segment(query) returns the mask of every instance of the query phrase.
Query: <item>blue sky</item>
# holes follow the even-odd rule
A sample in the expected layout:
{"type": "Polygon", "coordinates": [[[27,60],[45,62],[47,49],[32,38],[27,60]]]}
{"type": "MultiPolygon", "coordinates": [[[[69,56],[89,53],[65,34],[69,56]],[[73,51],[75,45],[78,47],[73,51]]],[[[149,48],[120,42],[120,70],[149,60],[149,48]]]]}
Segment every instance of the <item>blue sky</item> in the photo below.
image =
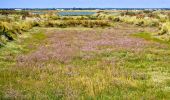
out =
{"type": "Polygon", "coordinates": [[[170,0],[0,0],[0,8],[69,8],[76,7],[87,8],[91,7],[106,8],[106,7],[111,8],[170,8],[170,0]]]}

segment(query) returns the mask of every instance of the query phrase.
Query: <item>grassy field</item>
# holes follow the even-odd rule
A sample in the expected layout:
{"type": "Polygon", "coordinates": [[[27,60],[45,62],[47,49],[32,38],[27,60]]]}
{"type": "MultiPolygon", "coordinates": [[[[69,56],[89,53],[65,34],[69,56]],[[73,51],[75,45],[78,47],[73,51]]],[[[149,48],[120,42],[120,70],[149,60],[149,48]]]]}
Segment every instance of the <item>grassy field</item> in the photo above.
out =
{"type": "Polygon", "coordinates": [[[17,41],[9,43],[5,48],[1,48],[1,54],[0,91],[0,95],[1,99],[73,99],[106,99],[110,100],[117,99],[154,99],[163,100],[161,99],[169,100],[170,87],[169,70],[170,49],[169,45],[155,41],[149,38],[145,39],[143,35],[136,35],[140,29],[139,27],[130,26],[128,27],[120,26],[116,28],[104,28],[106,29],[97,28],[93,29],[89,28],[67,28],[63,29],[59,28],[34,28],[20,37],[17,41]]]}
{"type": "Polygon", "coordinates": [[[101,15],[97,17],[92,16],[66,17],[53,16],[49,14],[50,15],[41,15],[41,21],[34,21],[35,16],[30,16],[23,20],[18,18],[19,21],[8,19],[9,16],[4,19],[0,23],[0,40],[1,46],[0,51],[0,99],[5,100],[82,100],[136,100],[141,99],[148,100],[170,100],[170,52],[169,35],[168,21],[164,22],[159,20],[160,28],[158,28],[157,24],[150,24],[151,22],[145,19],[139,19],[135,17],[131,17],[132,19],[127,15],[118,17],[116,16],[101,15]]]}

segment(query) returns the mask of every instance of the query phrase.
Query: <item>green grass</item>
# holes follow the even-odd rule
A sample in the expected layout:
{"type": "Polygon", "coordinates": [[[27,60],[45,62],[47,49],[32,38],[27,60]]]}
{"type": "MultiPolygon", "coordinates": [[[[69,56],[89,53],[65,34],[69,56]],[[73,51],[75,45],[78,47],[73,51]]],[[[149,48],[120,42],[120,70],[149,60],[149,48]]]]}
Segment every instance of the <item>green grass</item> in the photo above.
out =
{"type": "MultiPolygon", "coordinates": [[[[54,16],[42,16],[41,22],[33,22],[35,23],[20,20],[15,23],[16,21],[9,22],[5,19],[2,23],[1,28],[5,26],[9,32],[12,32],[11,37],[16,33],[20,33],[20,29],[23,34],[21,35],[18,34],[14,37],[15,41],[9,42],[0,49],[0,99],[7,99],[11,100],[16,99],[25,99],[42,100],[46,99],[55,100],[63,99],[70,100],[68,99],[79,100],[90,100],[126,100],[128,99],[133,100],[143,99],[164,100],[168,100],[170,97],[170,49],[169,42],[158,39],[158,38],[150,33],[145,32],[133,34],[134,38],[142,38],[149,42],[141,51],[136,50],[132,51],[127,49],[118,49],[111,45],[107,45],[98,47],[102,52],[95,51],[91,52],[77,52],[80,54],[75,56],[67,63],[53,59],[46,62],[36,62],[31,65],[26,65],[18,66],[17,62],[18,56],[26,56],[35,52],[39,46],[48,44],[48,41],[44,40],[47,38],[45,32],[49,32],[51,28],[45,29],[39,28],[42,27],[64,27],[53,30],[62,32],[63,29],[72,32],[76,32],[80,31],[79,35],[90,30],[94,30],[102,36],[103,32],[101,27],[108,27],[110,28],[114,26],[114,16],[105,15],[93,16],[88,18],[68,17],[52,18],[54,16]],[[40,26],[37,28],[29,29],[36,26],[40,26]],[[88,28],[81,28],[83,27],[90,27],[88,28]],[[47,22],[46,19],[50,19],[47,22]]],[[[130,20],[126,16],[123,21],[132,24],[140,26],[152,26],[156,27],[163,23],[156,19],[149,21],[145,19],[137,19],[133,16],[130,20]]],[[[70,40],[74,42],[80,41],[71,34],[70,37],[65,35],[61,36],[63,38],[68,37],[64,42],[68,42],[70,40]]],[[[3,37],[1,40],[6,43],[6,41],[3,37]]],[[[35,17],[30,17],[28,18],[32,19],[35,17]]],[[[129,26],[125,28],[129,29],[129,26]]],[[[120,27],[124,29],[125,27],[120,27]]],[[[77,43],[73,43],[73,45],[77,43]]],[[[74,35],[78,33],[73,34],[74,35]]]]}
{"type": "Polygon", "coordinates": [[[158,42],[163,43],[167,43],[162,40],[156,38],[151,35],[151,33],[143,32],[141,33],[137,33],[132,35],[134,36],[146,39],[146,40],[158,42]]]}
{"type": "Polygon", "coordinates": [[[35,47],[32,45],[39,44],[40,41],[44,40],[46,36],[45,35],[42,29],[33,29],[28,32],[26,34],[26,32],[22,35],[15,41],[7,43],[8,44],[1,48],[0,47],[1,52],[0,53],[0,91],[0,98],[3,99],[3,96],[4,94],[2,90],[4,90],[6,86],[7,87],[9,88],[10,86],[11,85],[15,83],[17,78],[16,75],[16,73],[12,73],[12,71],[11,70],[16,63],[16,59],[18,55],[23,54],[25,54],[32,51],[33,50],[35,50],[35,47]],[[33,48],[28,47],[30,46],[31,44],[33,48]],[[35,44],[32,44],[33,43],[35,44]]]}
{"type": "Polygon", "coordinates": [[[133,36],[145,39],[146,40],[160,43],[166,44],[170,44],[170,42],[169,41],[165,41],[160,39],[153,35],[151,34],[153,33],[142,32],[140,33],[132,34],[132,36],[133,36]]]}
{"type": "MultiPolygon", "coordinates": [[[[170,97],[169,95],[170,91],[170,84],[169,80],[170,74],[170,68],[169,64],[170,56],[170,47],[165,47],[163,48],[152,45],[139,52],[130,51],[125,49],[108,51],[103,48],[103,52],[83,52],[79,55],[73,58],[71,62],[67,63],[62,63],[54,61],[50,61],[45,63],[45,67],[39,67],[35,66],[23,67],[14,66],[16,62],[15,60],[17,56],[23,54],[27,54],[33,51],[42,43],[44,43],[44,39],[46,39],[46,35],[40,30],[35,29],[30,31],[30,35],[26,34],[18,41],[9,43],[6,47],[2,48],[0,53],[1,57],[0,59],[1,63],[0,74],[0,95],[1,99],[26,99],[41,100],[48,99],[52,100],[67,99],[84,99],[97,100],[95,99],[104,100],[126,100],[147,99],[168,100],[170,97]],[[91,57],[88,59],[83,59],[84,55],[91,57]],[[7,55],[14,57],[11,59],[7,59],[7,55]],[[29,45],[33,45],[32,49],[29,45]]],[[[160,42],[160,41],[154,39],[147,33],[141,33],[134,36],[136,36],[144,38],[149,41],[160,42]]]]}

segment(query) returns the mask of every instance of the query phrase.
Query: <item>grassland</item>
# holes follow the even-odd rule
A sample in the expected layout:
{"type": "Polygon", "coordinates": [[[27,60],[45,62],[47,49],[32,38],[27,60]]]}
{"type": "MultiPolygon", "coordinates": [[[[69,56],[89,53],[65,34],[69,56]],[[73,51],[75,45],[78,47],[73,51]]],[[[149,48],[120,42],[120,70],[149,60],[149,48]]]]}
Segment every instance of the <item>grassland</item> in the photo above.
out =
{"type": "MultiPolygon", "coordinates": [[[[56,26],[55,21],[47,25],[45,23],[47,23],[55,17],[47,17],[51,19],[40,24],[31,24],[31,28],[25,30],[21,30],[22,34],[16,35],[15,40],[6,42],[0,49],[3,52],[0,52],[0,98],[12,100],[15,99],[42,100],[46,99],[53,100],[58,100],[62,99],[67,100],[97,100],[95,99],[104,100],[136,100],[140,99],[167,100],[170,98],[170,49],[169,42],[163,39],[158,38],[159,29],[155,26],[151,26],[145,25],[143,26],[132,23],[128,23],[125,21],[117,21],[117,17],[113,16],[111,18],[107,16],[106,18],[101,17],[96,20],[94,17],[91,19],[84,19],[84,18],[77,20],[80,21],[103,21],[109,23],[109,25],[100,26],[101,23],[94,23],[90,25],[94,28],[83,26],[83,22],[78,24],[70,17],[64,20],[64,23],[68,21],[73,21],[71,25],[67,24],[65,28],[56,26]]],[[[56,20],[56,23],[61,22],[60,18],[56,20]]],[[[120,18],[127,18],[127,16],[121,17],[120,18]]],[[[24,19],[21,23],[25,23],[24,19]]],[[[85,22],[85,25],[90,26],[85,22]]],[[[164,35],[168,33],[167,31],[164,35]]]]}

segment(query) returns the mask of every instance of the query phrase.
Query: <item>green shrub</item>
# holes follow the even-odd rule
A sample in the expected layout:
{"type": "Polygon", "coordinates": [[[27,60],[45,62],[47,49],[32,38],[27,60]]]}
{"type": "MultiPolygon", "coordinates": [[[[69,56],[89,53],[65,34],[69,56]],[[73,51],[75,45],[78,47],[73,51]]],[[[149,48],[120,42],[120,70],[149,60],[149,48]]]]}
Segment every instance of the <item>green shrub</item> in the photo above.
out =
{"type": "Polygon", "coordinates": [[[64,28],[68,26],[65,21],[52,21],[48,20],[50,21],[44,21],[43,24],[44,27],[57,27],[64,28]]]}
{"type": "Polygon", "coordinates": [[[144,25],[144,21],[138,21],[134,24],[138,26],[143,26],[144,25]]]}
{"type": "Polygon", "coordinates": [[[136,17],[122,16],[124,17],[120,17],[120,19],[121,21],[129,24],[133,24],[137,21],[138,21],[136,18],[136,17]]]}
{"type": "Polygon", "coordinates": [[[0,19],[1,22],[12,22],[14,20],[12,18],[5,16],[1,16],[0,19]]]}
{"type": "Polygon", "coordinates": [[[20,23],[16,22],[14,22],[13,24],[12,22],[12,27],[11,32],[15,34],[21,34],[22,33],[20,23]]]}
{"type": "Polygon", "coordinates": [[[159,27],[160,24],[159,21],[153,21],[151,22],[147,25],[154,27],[159,27]]]}
{"type": "Polygon", "coordinates": [[[121,21],[119,17],[116,17],[112,20],[115,22],[120,22],[121,21]]]}
{"type": "Polygon", "coordinates": [[[11,23],[7,22],[0,22],[0,41],[1,43],[0,44],[4,44],[9,41],[15,40],[17,37],[17,35],[22,33],[22,31],[26,31],[32,28],[32,22],[27,22],[23,21],[25,22],[9,22],[11,23]]]}
{"type": "Polygon", "coordinates": [[[122,16],[124,17],[119,17],[119,19],[118,20],[129,24],[133,24],[139,26],[144,26],[155,27],[159,27],[160,23],[159,19],[152,18],[146,17],[143,19],[138,19],[134,16],[135,17],[126,16],[122,16]]]}
{"type": "Polygon", "coordinates": [[[32,27],[41,27],[42,26],[42,22],[40,21],[41,22],[35,21],[32,22],[32,27]]]}
{"type": "Polygon", "coordinates": [[[124,13],[126,14],[124,15],[135,16],[137,13],[136,12],[128,11],[124,13]]]}
{"type": "Polygon", "coordinates": [[[52,15],[50,19],[52,20],[56,20],[60,19],[60,17],[56,15],[52,15]]]}
{"type": "Polygon", "coordinates": [[[165,22],[167,23],[162,24],[160,32],[157,34],[160,35],[169,34],[170,36],[170,22],[165,22]]]}
{"type": "Polygon", "coordinates": [[[45,21],[44,23],[45,27],[54,27],[55,25],[56,24],[52,21],[45,21]]]}
{"type": "Polygon", "coordinates": [[[149,18],[147,17],[145,18],[144,19],[144,26],[155,27],[159,27],[160,23],[158,19],[153,18],[149,18]]]}
{"type": "Polygon", "coordinates": [[[20,27],[21,25],[21,30],[23,31],[27,31],[33,27],[33,22],[29,21],[23,21],[25,22],[21,22],[20,27]]]}
{"type": "Polygon", "coordinates": [[[75,27],[79,26],[86,27],[92,27],[90,28],[95,27],[102,27],[111,26],[111,25],[108,21],[96,20],[65,20],[61,21],[45,21],[44,23],[45,27],[59,27],[63,28],[68,27],[75,27]]]}
{"type": "Polygon", "coordinates": [[[0,25],[0,34],[1,36],[5,36],[5,38],[7,38],[9,40],[14,40],[14,34],[16,33],[12,33],[12,28],[13,28],[11,24],[6,22],[1,22],[0,25]]]}
{"type": "Polygon", "coordinates": [[[157,16],[157,20],[158,18],[161,23],[162,21],[162,23],[167,21],[168,20],[168,16],[166,15],[160,14],[157,16]]]}
{"type": "Polygon", "coordinates": [[[62,21],[63,22],[55,22],[55,25],[56,27],[65,28],[67,27],[67,24],[66,23],[62,21]]]}
{"type": "Polygon", "coordinates": [[[5,43],[11,40],[15,40],[16,39],[18,34],[20,34],[25,31],[27,31],[34,27],[58,27],[62,28],[69,27],[90,27],[88,28],[97,27],[107,27],[112,25],[112,21],[114,20],[114,16],[103,14],[94,15],[90,16],[61,16],[46,14],[38,16],[27,16],[27,19],[23,20],[21,19],[21,15],[15,14],[17,15],[11,15],[5,16],[7,15],[1,15],[0,18],[0,45],[5,43]]]}
{"type": "Polygon", "coordinates": [[[74,18],[70,16],[63,16],[58,19],[62,20],[74,20],[74,18]]]}
{"type": "Polygon", "coordinates": [[[76,16],[72,19],[77,20],[88,20],[90,19],[86,16],[76,16]]]}
{"type": "Polygon", "coordinates": [[[93,16],[88,16],[88,19],[91,20],[97,20],[98,18],[99,17],[95,16],[91,15],[93,16]]]}

